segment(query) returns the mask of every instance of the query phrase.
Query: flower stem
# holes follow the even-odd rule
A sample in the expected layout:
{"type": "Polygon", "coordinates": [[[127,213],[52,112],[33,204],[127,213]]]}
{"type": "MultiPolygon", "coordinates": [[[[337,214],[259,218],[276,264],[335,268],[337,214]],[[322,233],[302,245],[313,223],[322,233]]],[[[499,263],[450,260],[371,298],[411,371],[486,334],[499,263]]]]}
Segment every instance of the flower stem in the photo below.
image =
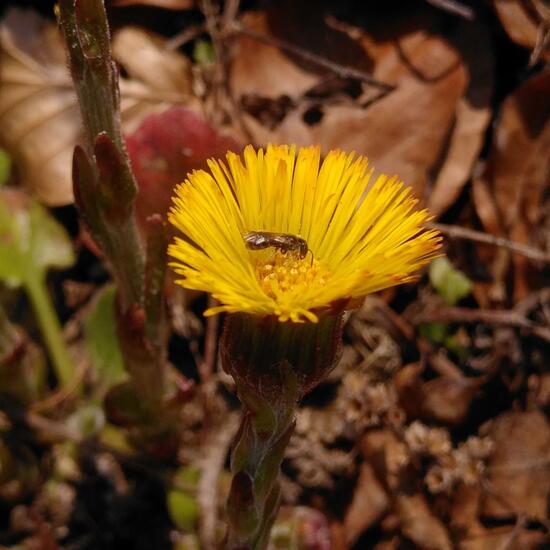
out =
{"type": "Polygon", "coordinates": [[[270,530],[279,508],[280,490],[277,479],[285,450],[294,428],[296,412],[300,398],[323,380],[335,365],[340,355],[343,321],[343,314],[321,316],[318,323],[282,323],[274,316],[264,318],[246,314],[233,314],[226,317],[220,347],[220,355],[223,369],[234,378],[239,398],[243,405],[243,416],[232,454],[231,468],[234,475],[227,504],[229,527],[225,547],[232,550],[262,550],[267,546],[270,530]]]}
{"type": "Polygon", "coordinates": [[[278,511],[280,502],[280,491],[278,477],[284,452],[294,428],[294,421],[297,403],[287,403],[285,410],[279,409],[275,415],[269,405],[262,409],[252,411],[245,406],[241,425],[237,435],[231,463],[234,476],[227,504],[229,524],[226,547],[232,550],[262,550],[267,546],[270,530],[278,511]]]}
{"type": "Polygon", "coordinates": [[[73,381],[76,374],[73,363],[69,355],[62,333],[61,326],[46,288],[44,277],[40,275],[29,277],[25,282],[25,287],[33,308],[35,314],[56,375],[62,386],[68,386],[73,381]]]}

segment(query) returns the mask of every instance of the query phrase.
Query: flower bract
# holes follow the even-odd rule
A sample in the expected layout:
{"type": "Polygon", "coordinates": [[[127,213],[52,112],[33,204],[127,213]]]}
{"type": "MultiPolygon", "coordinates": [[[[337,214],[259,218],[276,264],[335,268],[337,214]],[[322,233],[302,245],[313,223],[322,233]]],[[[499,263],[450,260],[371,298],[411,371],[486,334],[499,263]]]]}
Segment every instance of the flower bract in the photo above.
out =
{"type": "Polygon", "coordinates": [[[187,288],[210,292],[221,304],[207,311],[210,315],[222,311],[276,316],[282,322],[316,322],[321,312],[391,286],[413,280],[418,269],[436,256],[440,245],[440,237],[437,231],[424,228],[430,217],[427,211],[416,208],[417,202],[407,187],[395,177],[383,175],[373,178],[366,158],[334,149],[322,161],[318,146],[300,148],[284,145],[269,145],[265,151],[248,146],[241,157],[228,152],[226,161],[212,160],[208,162],[209,171],[194,171],[176,189],[168,220],[182,233],[169,247],[173,268],[182,278],[176,282],[187,288]]]}

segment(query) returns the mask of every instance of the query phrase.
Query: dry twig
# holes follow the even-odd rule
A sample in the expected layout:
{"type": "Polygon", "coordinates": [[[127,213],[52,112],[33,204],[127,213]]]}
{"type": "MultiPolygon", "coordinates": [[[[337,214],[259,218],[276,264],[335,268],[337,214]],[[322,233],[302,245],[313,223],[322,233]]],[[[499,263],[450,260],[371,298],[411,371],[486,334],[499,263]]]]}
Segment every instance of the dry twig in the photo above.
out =
{"type": "Polygon", "coordinates": [[[453,322],[476,323],[484,323],[494,325],[518,327],[525,330],[531,334],[544,340],[550,342],[550,328],[537,325],[516,311],[512,310],[489,310],[454,307],[448,307],[424,312],[415,318],[415,322],[420,323],[441,322],[448,323],[453,322]]]}
{"type": "Polygon", "coordinates": [[[170,39],[166,41],[164,45],[165,49],[171,51],[176,50],[189,42],[194,40],[206,31],[206,23],[190,26],[177,34],[170,39]]]}
{"type": "Polygon", "coordinates": [[[470,7],[459,2],[455,0],[425,0],[430,4],[438,8],[461,17],[468,20],[473,20],[475,16],[474,11],[470,7]]]}
{"type": "MultiPolygon", "coordinates": [[[[205,346],[203,360],[199,368],[202,381],[207,382],[211,377],[214,371],[217,358],[218,330],[220,315],[209,316],[206,322],[205,341],[204,348],[205,346]]],[[[208,303],[209,308],[216,306],[216,300],[210,296],[208,303]]]]}
{"type": "Polygon", "coordinates": [[[471,229],[455,225],[451,225],[436,223],[426,224],[432,228],[436,229],[448,237],[452,238],[468,240],[476,242],[505,248],[511,251],[522,255],[532,260],[546,263],[550,263],[550,254],[542,250],[520,243],[471,229]]]}
{"type": "Polygon", "coordinates": [[[232,92],[229,82],[229,66],[231,54],[231,29],[237,24],[234,20],[238,12],[240,0],[230,0],[225,4],[223,13],[220,17],[216,8],[211,0],[200,0],[200,7],[206,21],[206,28],[211,38],[216,59],[216,64],[214,76],[214,98],[219,111],[225,111],[219,108],[223,103],[227,102],[232,119],[236,121],[247,141],[253,143],[253,137],[243,119],[241,109],[232,92]]]}
{"type": "Polygon", "coordinates": [[[239,424],[237,415],[233,413],[228,415],[223,423],[216,429],[210,430],[209,439],[204,446],[203,459],[200,464],[202,472],[197,493],[197,499],[201,512],[201,518],[199,530],[202,547],[208,550],[214,550],[216,546],[215,534],[218,517],[218,484],[220,472],[223,468],[230,446],[239,424]]]}
{"type": "Polygon", "coordinates": [[[377,79],[365,72],[352,67],[342,65],[325,58],[280,39],[260,33],[250,29],[235,21],[229,28],[234,32],[248,36],[253,39],[278,48],[328,70],[340,77],[354,79],[358,80],[388,93],[396,89],[395,86],[381,81],[377,79]]]}

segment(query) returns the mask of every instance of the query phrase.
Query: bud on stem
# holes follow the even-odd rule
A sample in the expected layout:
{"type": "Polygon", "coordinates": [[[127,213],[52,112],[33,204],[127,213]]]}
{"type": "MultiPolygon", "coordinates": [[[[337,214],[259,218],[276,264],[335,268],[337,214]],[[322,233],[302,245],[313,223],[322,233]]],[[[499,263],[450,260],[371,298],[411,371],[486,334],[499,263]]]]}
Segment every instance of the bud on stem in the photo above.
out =
{"type": "Polygon", "coordinates": [[[323,380],[336,364],[340,356],[343,314],[321,316],[318,323],[280,323],[276,317],[261,317],[245,314],[232,314],[226,318],[221,345],[221,356],[224,369],[233,376],[244,409],[241,426],[235,440],[231,463],[234,476],[228,501],[229,528],[226,547],[234,550],[241,549],[260,550],[266,547],[270,530],[279,508],[280,491],[277,479],[285,450],[294,428],[296,411],[300,398],[323,380]]]}

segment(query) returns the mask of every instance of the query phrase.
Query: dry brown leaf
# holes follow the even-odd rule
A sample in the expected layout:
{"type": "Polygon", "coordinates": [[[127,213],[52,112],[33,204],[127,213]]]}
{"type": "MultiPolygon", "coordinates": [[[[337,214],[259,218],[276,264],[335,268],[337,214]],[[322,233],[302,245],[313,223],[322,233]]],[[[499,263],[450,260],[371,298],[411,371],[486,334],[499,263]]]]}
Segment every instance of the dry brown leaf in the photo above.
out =
{"type": "Polygon", "coordinates": [[[471,404],[473,400],[478,393],[482,380],[473,378],[461,377],[441,376],[423,383],[422,388],[422,397],[421,416],[426,420],[439,422],[450,425],[457,425],[463,422],[467,415],[471,404]]]}
{"type": "Polygon", "coordinates": [[[72,201],[72,191],[68,174],[72,160],[72,151],[80,133],[80,127],[76,122],[80,116],[75,101],[75,96],[65,63],[65,55],[60,38],[54,26],[34,13],[11,10],[0,25],[1,54],[0,73],[0,141],[13,157],[24,182],[36,191],[40,199],[49,204],[63,204],[72,201]]]}
{"type": "Polygon", "coordinates": [[[490,436],[496,444],[488,466],[488,473],[491,492],[486,495],[482,510],[484,516],[499,519],[507,519],[517,515],[523,515],[545,521],[547,516],[548,499],[550,488],[550,426],[546,417],[538,411],[521,413],[511,412],[503,414],[494,421],[489,430],[490,436]]]}
{"type": "Polygon", "coordinates": [[[450,525],[450,529],[455,532],[463,539],[484,533],[485,529],[479,520],[479,516],[481,499],[481,488],[477,486],[469,486],[461,483],[453,493],[450,525]]]}
{"type": "Polygon", "coordinates": [[[413,541],[417,547],[423,550],[452,550],[453,547],[450,540],[449,535],[444,525],[431,511],[424,495],[420,493],[410,495],[404,494],[397,495],[395,501],[395,512],[399,518],[401,530],[404,536],[413,541]]]}
{"type": "Polygon", "coordinates": [[[533,50],[538,48],[542,49],[539,54],[550,60],[550,44],[546,44],[544,48],[544,35],[550,31],[550,8],[544,5],[543,1],[539,0],[533,0],[529,1],[521,0],[494,0],[494,6],[497,14],[505,30],[512,40],[518,44],[533,50]]]}
{"type": "MultiPolygon", "coordinates": [[[[487,231],[493,234],[507,236],[519,242],[529,244],[533,230],[540,221],[543,212],[541,208],[542,200],[550,182],[550,105],[550,70],[546,70],[529,79],[515,92],[504,101],[486,167],[482,176],[474,181],[473,200],[478,214],[487,231]]],[[[529,286],[527,279],[527,265],[524,257],[514,255],[516,286],[514,295],[517,300],[527,293],[529,286]]],[[[496,269],[501,270],[501,264],[493,266],[492,272],[496,279],[496,269]]]]}
{"type": "Polygon", "coordinates": [[[405,410],[407,417],[412,419],[420,417],[423,397],[423,381],[421,377],[424,369],[422,365],[418,363],[412,363],[401,368],[394,376],[394,383],[399,399],[400,406],[405,410]]]}
{"type": "Polygon", "coordinates": [[[389,428],[368,430],[359,442],[359,448],[362,454],[374,470],[377,477],[388,487],[393,490],[398,488],[401,484],[400,473],[407,463],[409,458],[405,446],[389,428]]]}
{"type": "Polygon", "coordinates": [[[523,528],[517,529],[513,526],[506,526],[486,530],[481,534],[473,536],[461,541],[458,546],[458,550],[543,550],[550,541],[549,535],[539,531],[531,531],[523,528]]]}
{"type": "Polygon", "coordinates": [[[434,421],[450,425],[457,425],[464,421],[473,400],[478,393],[483,380],[479,378],[470,378],[462,376],[439,376],[426,382],[422,380],[423,368],[417,364],[410,364],[399,370],[395,377],[395,385],[399,398],[400,405],[404,408],[409,418],[421,418],[426,421],[430,422],[434,421]]]}
{"type": "Polygon", "coordinates": [[[541,214],[540,209],[542,194],[549,183],[550,147],[550,69],[536,75],[527,81],[503,103],[502,110],[485,175],[491,182],[495,197],[505,229],[511,230],[523,216],[530,227],[539,221],[541,214]]]}
{"type": "Polygon", "coordinates": [[[166,50],[163,45],[165,40],[158,36],[137,27],[125,27],[116,32],[113,37],[112,46],[113,57],[123,66],[130,77],[121,82],[122,107],[122,118],[125,132],[130,132],[136,128],[146,114],[163,111],[167,106],[166,101],[177,104],[182,102],[191,97],[191,64],[189,60],[178,52],[166,50]],[[141,87],[142,93],[138,92],[141,87]]]}
{"type": "Polygon", "coordinates": [[[542,544],[549,541],[548,535],[540,531],[528,531],[521,524],[511,525],[487,529],[479,519],[482,491],[481,487],[461,485],[456,489],[453,498],[450,527],[458,540],[458,550],[492,550],[496,549],[517,550],[536,550],[541,548],[542,544]]]}
{"type": "MultiPolygon", "coordinates": [[[[0,25],[0,37],[2,60],[0,64],[0,141],[16,161],[22,180],[45,203],[53,206],[67,204],[73,200],[70,174],[73,148],[80,136],[80,117],[71,80],[66,66],[65,53],[61,38],[54,24],[30,11],[10,10],[0,25]]],[[[151,40],[148,44],[141,31],[125,30],[124,40],[129,41],[129,33],[134,33],[134,45],[141,44],[140,49],[134,48],[131,53],[139,60],[141,53],[147,54],[147,59],[157,61],[147,68],[148,76],[144,80],[120,79],[122,102],[121,107],[124,130],[133,129],[145,114],[189,101],[189,84],[185,85],[185,62],[169,54],[159,63],[160,52],[158,41],[151,40]]],[[[137,75],[137,69],[132,64],[132,72],[137,75]]]]}
{"type": "Polygon", "coordinates": [[[449,208],[458,198],[465,184],[470,178],[485,139],[485,133],[490,120],[492,111],[490,105],[493,89],[493,58],[489,33],[479,25],[467,25],[465,31],[458,39],[468,71],[468,84],[464,96],[460,98],[456,108],[455,121],[444,161],[437,175],[428,203],[429,211],[437,216],[449,208]]]}
{"type": "Polygon", "coordinates": [[[399,537],[393,537],[392,539],[380,542],[376,544],[373,548],[373,550],[398,550],[401,546],[400,542],[398,538],[399,537]]]}
{"type": "Polygon", "coordinates": [[[512,40],[521,45],[526,47],[533,48],[536,42],[537,28],[537,23],[528,12],[524,3],[520,0],[494,0],[494,7],[499,18],[506,31],[512,40]]]}
{"type": "MultiPolygon", "coordinates": [[[[349,57],[347,64],[363,70],[371,68],[374,78],[398,87],[384,98],[363,106],[373,95],[373,88],[363,87],[362,95],[342,101],[341,95],[312,99],[318,87],[335,77],[330,73],[321,74],[295,56],[291,57],[274,47],[245,36],[240,38],[232,66],[231,86],[239,102],[251,95],[277,102],[285,95],[290,98],[290,106],[279,125],[268,125],[259,117],[245,113],[244,118],[256,141],[261,144],[271,141],[303,144],[320,143],[323,149],[340,148],[367,155],[377,170],[398,174],[422,196],[434,171],[443,166],[455,195],[466,180],[477,155],[488,116],[486,111],[487,93],[473,84],[470,91],[480,94],[478,104],[468,95],[473,112],[458,106],[467,86],[468,75],[461,46],[437,33],[423,30],[427,25],[432,29],[441,23],[438,14],[418,12],[410,8],[403,8],[407,14],[384,21],[383,32],[376,12],[372,11],[362,27],[353,27],[347,34],[340,30],[340,42],[346,45],[352,35],[364,50],[349,57]],[[462,109],[451,142],[449,165],[440,160],[452,129],[457,108],[462,109]],[[458,169],[461,154],[465,160],[458,169]]],[[[331,58],[330,53],[338,50],[337,35],[321,22],[308,26],[307,43],[303,37],[304,26],[293,21],[287,16],[284,39],[291,43],[301,45],[321,56],[331,58]],[[328,28],[333,36],[328,45],[325,35],[328,28]]],[[[268,36],[278,13],[258,13],[244,20],[244,25],[268,36]]],[[[478,27],[459,22],[454,34],[458,36],[469,28],[475,36],[483,37],[478,27]]],[[[486,75],[487,58],[480,66],[470,69],[473,78],[478,78],[477,70],[486,75]]],[[[440,210],[446,207],[441,179],[438,187],[440,210]]],[[[476,55],[490,55],[483,47],[476,55]]]]}
{"type": "Polygon", "coordinates": [[[389,499],[383,487],[377,478],[371,465],[364,463],[361,466],[360,473],[354,493],[352,502],[346,512],[344,520],[344,526],[346,535],[346,539],[349,546],[353,545],[362,533],[376,523],[379,519],[387,510],[389,506],[389,499]]]}

